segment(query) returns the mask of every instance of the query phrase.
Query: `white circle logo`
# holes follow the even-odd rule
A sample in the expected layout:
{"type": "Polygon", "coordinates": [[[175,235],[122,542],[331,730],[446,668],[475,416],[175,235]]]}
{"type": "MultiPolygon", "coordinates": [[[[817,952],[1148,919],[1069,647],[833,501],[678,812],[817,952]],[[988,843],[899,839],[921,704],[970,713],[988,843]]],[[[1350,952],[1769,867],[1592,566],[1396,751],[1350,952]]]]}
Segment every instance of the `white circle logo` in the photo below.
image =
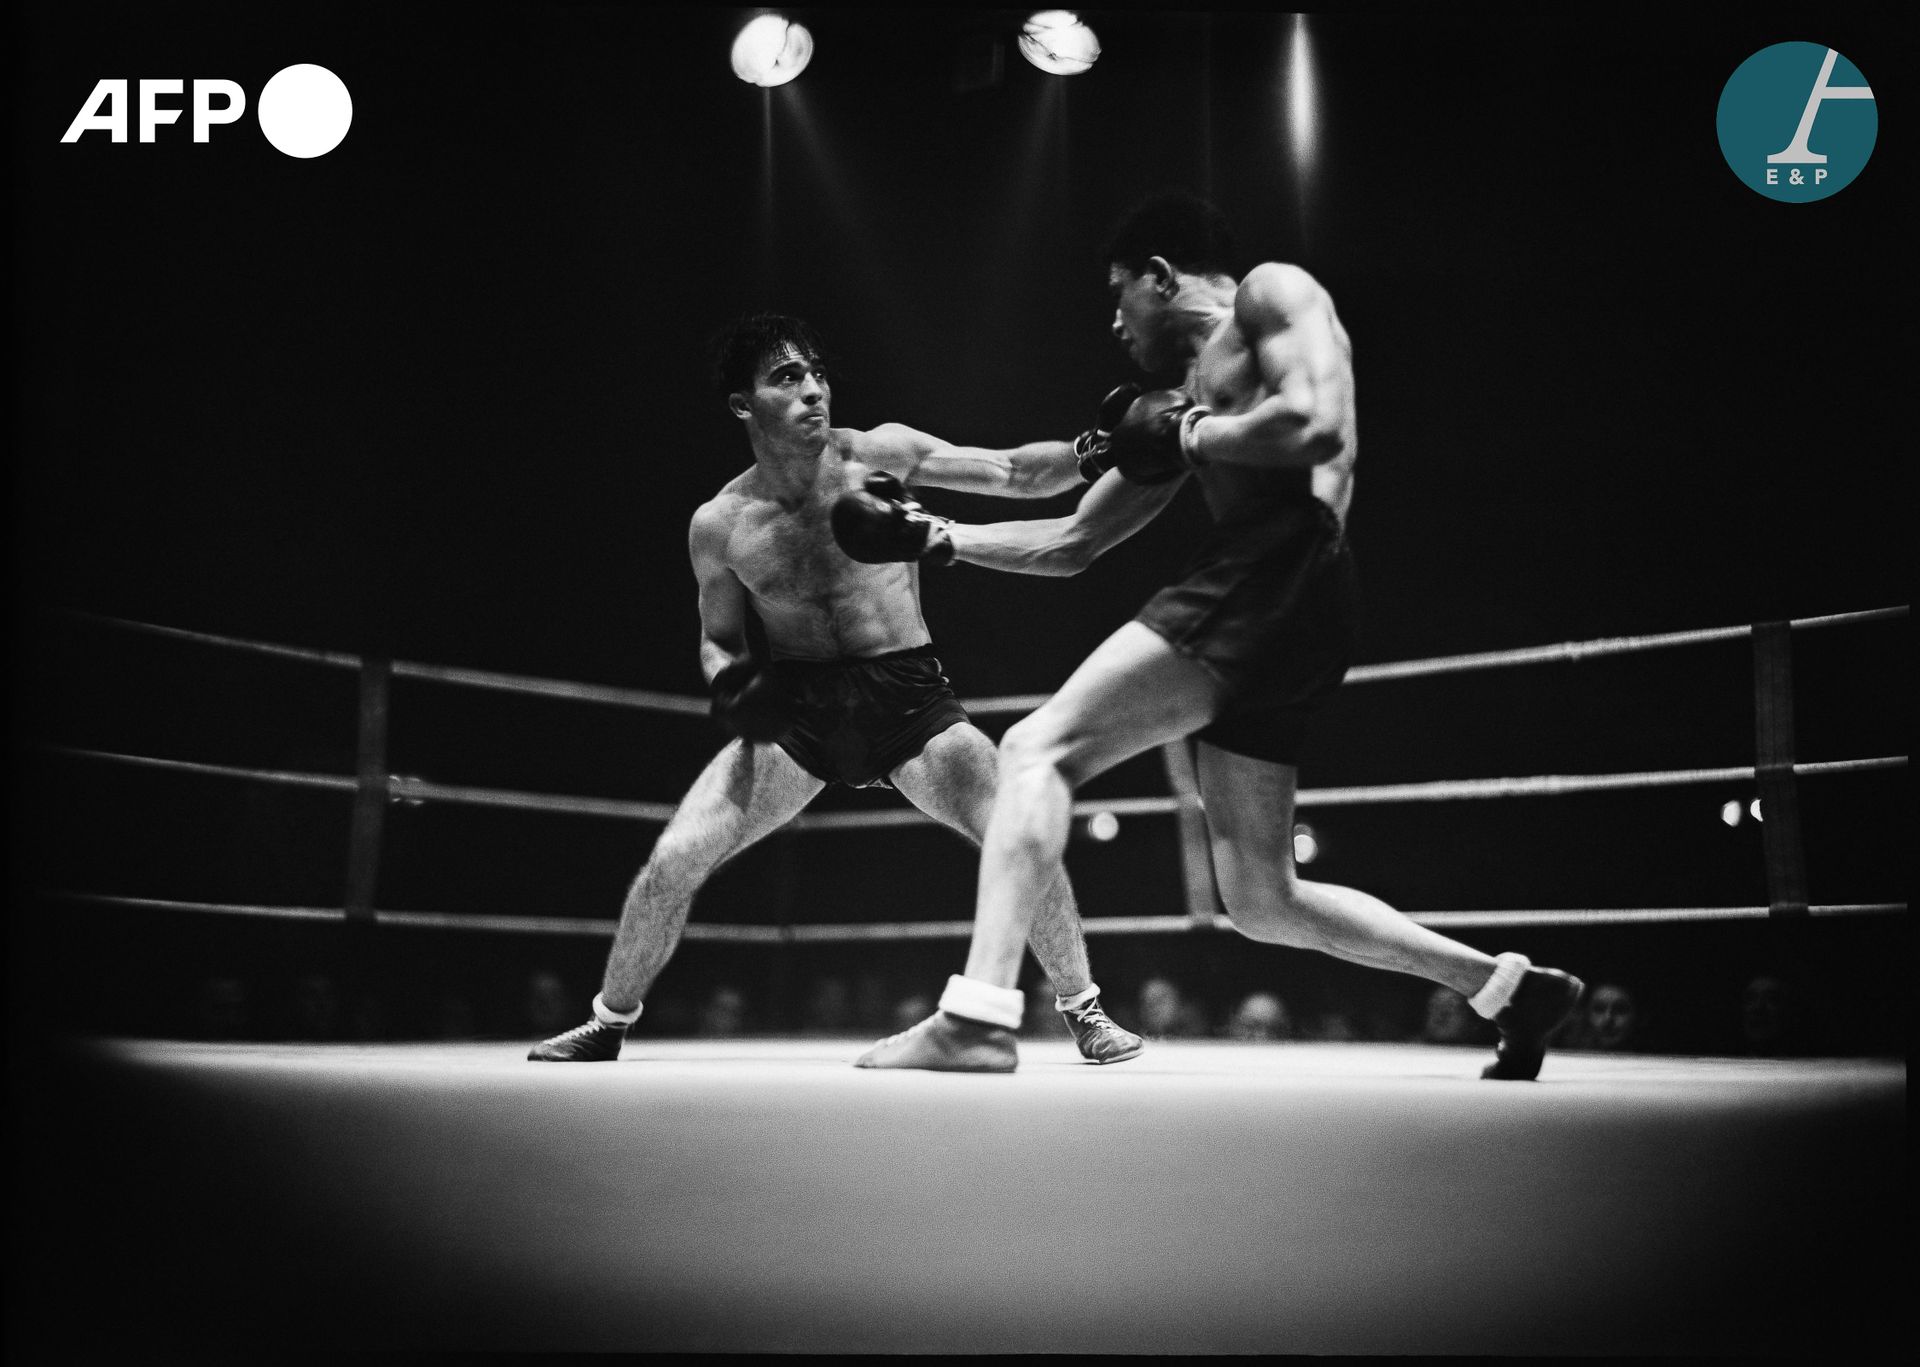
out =
{"type": "Polygon", "coordinates": [[[314,64],[296,64],[277,72],[262,89],[256,104],[258,123],[269,142],[285,155],[305,159],[321,156],[339,146],[351,125],[353,110],[351,96],[343,82],[330,69],[314,64]]]}

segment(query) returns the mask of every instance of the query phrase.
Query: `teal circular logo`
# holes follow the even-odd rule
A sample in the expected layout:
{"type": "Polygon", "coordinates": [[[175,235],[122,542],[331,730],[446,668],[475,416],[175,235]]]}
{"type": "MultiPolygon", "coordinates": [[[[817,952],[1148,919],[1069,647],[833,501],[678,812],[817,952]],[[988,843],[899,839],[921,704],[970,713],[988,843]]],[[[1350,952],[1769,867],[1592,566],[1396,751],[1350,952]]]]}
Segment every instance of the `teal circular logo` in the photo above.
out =
{"type": "Polygon", "coordinates": [[[1852,182],[1864,168],[1877,138],[1877,107],[1869,84],[1858,68],[1832,48],[1809,42],[1783,42],[1761,49],[1744,61],[1727,80],[1718,105],[1717,128],[1722,153],[1737,178],[1768,199],[1801,204],[1828,197],[1852,182]]]}

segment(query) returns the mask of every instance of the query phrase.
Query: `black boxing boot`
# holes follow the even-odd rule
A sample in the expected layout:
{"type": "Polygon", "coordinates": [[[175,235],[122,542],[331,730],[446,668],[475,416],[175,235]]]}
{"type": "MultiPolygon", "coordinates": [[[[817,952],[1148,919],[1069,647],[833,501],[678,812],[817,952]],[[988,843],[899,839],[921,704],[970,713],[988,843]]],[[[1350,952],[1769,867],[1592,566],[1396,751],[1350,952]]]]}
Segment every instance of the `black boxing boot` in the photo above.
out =
{"type": "Polygon", "coordinates": [[[1100,1004],[1097,984],[1071,999],[1056,998],[1056,1006],[1074,1035],[1079,1051],[1084,1058],[1095,1064],[1117,1063],[1136,1057],[1144,1050],[1144,1038],[1121,1027],[1109,1017],[1100,1004]]]}
{"type": "Polygon", "coordinates": [[[1507,1000],[1489,1015],[1500,1033],[1495,1060],[1483,1069],[1481,1077],[1493,1080],[1535,1080],[1541,1070],[1549,1037],[1573,1012],[1585,987],[1583,981],[1559,970],[1534,967],[1521,955],[1502,954],[1487,988],[1470,1000],[1478,1012],[1488,1015],[1488,993],[1498,990],[1507,993],[1507,1000]]]}
{"type": "Polygon", "coordinates": [[[612,1011],[596,994],[592,1018],[585,1024],[536,1044],[528,1054],[529,1061],[617,1061],[628,1029],[641,1013],[637,1006],[631,1013],[612,1011]]]}

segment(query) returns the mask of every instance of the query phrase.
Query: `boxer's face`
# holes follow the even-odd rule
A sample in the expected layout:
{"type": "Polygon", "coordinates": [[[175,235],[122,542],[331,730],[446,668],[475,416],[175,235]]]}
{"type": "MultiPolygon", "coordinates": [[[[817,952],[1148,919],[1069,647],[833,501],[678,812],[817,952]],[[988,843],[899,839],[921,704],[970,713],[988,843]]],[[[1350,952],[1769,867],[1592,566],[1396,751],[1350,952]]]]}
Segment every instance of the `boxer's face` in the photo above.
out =
{"type": "Polygon", "coordinates": [[[1140,369],[1149,373],[1167,370],[1177,362],[1169,343],[1170,311],[1165,279],[1150,265],[1146,273],[1137,276],[1125,266],[1116,263],[1110,266],[1109,289],[1115,304],[1115,313],[1111,326],[1112,333],[1140,369]]]}
{"type": "Polygon", "coordinates": [[[828,431],[831,391],[823,363],[788,344],[763,359],[756,368],[753,392],[735,397],[735,414],[752,420],[765,431],[794,436],[823,435],[828,431]]]}

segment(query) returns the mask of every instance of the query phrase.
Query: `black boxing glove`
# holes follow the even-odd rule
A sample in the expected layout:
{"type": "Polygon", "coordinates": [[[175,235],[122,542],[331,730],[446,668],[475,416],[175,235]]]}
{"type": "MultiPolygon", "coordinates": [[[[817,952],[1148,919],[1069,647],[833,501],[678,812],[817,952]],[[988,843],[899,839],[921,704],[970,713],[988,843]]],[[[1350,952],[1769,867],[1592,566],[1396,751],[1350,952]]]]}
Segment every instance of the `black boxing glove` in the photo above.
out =
{"type": "Polygon", "coordinates": [[[1107,440],[1108,467],[1117,467],[1130,482],[1147,485],[1167,482],[1199,464],[1191,439],[1193,425],[1212,411],[1193,402],[1183,391],[1168,389],[1147,392],[1134,401],[1107,440]]]}
{"type": "Polygon", "coordinates": [[[908,495],[902,482],[890,473],[876,472],[868,475],[861,490],[844,493],[833,503],[829,521],[836,541],[847,556],[863,563],[917,562],[939,565],[950,563],[954,556],[950,520],[928,513],[908,495]]]}
{"type": "Polygon", "coordinates": [[[710,715],[726,731],[750,742],[769,743],[779,741],[793,728],[794,720],[787,698],[772,673],[756,661],[748,660],[727,664],[711,681],[710,715]]]}
{"type": "Polygon", "coordinates": [[[1109,452],[1110,437],[1133,403],[1143,393],[1139,385],[1129,382],[1112,389],[1101,402],[1094,425],[1073,440],[1072,449],[1083,478],[1092,483],[1113,466],[1109,452]]]}

